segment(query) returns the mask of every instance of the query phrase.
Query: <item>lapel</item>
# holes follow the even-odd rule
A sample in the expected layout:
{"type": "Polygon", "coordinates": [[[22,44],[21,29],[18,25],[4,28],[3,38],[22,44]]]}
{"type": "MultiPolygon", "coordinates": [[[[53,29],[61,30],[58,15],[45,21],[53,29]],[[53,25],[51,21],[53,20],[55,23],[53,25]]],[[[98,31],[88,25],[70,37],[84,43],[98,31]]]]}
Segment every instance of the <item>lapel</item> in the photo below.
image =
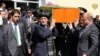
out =
{"type": "Polygon", "coordinates": [[[79,37],[81,37],[83,33],[83,30],[85,29],[80,28],[79,35],[79,37]]]}
{"type": "MultiPolygon", "coordinates": [[[[11,32],[15,39],[16,39],[16,35],[13,28],[12,24],[10,24],[10,26],[11,32]]],[[[22,28],[21,30],[21,25],[19,24],[18,23],[19,27],[20,37],[23,37],[21,36],[21,32],[22,28]]]]}
{"type": "Polygon", "coordinates": [[[92,24],[90,25],[81,31],[80,36],[80,37],[85,36],[89,33],[91,28],[92,24]]]}
{"type": "Polygon", "coordinates": [[[12,24],[10,22],[9,26],[11,30],[11,34],[15,37],[13,38],[16,39],[16,37],[12,24]]]}

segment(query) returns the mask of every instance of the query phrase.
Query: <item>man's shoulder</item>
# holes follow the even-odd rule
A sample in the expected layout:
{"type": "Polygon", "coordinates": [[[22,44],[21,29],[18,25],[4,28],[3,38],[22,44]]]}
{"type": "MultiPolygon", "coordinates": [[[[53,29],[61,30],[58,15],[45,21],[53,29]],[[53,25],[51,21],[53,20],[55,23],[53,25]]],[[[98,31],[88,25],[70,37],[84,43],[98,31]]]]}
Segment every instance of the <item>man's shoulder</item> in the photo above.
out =
{"type": "Polygon", "coordinates": [[[26,16],[27,15],[20,17],[21,20],[25,20],[26,16]]]}
{"type": "Polygon", "coordinates": [[[2,26],[6,27],[10,27],[11,25],[11,23],[9,23],[5,25],[2,26]]]}
{"type": "Polygon", "coordinates": [[[91,25],[90,29],[94,30],[98,30],[99,31],[96,25],[94,23],[92,24],[91,25]]]}
{"type": "Polygon", "coordinates": [[[26,16],[25,14],[22,18],[24,19],[28,17],[26,16]]]}
{"type": "Polygon", "coordinates": [[[91,25],[92,28],[97,28],[95,24],[93,22],[91,25]]]}
{"type": "Polygon", "coordinates": [[[11,23],[7,24],[3,26],[4,30],[4,32],[6,32],[10,30],[11,28],[11,24],[9,24],[11,23]]]}
{"type": "Polygon", "coordinates": [[[37,23],[32,23],[31,26],[38,27],[40,25],[37,23]]]}
{"type": "Polygon", "coordinates": [[[24,24],[22,23],[18,23],[19,26],[24,26],[24,24]]]}

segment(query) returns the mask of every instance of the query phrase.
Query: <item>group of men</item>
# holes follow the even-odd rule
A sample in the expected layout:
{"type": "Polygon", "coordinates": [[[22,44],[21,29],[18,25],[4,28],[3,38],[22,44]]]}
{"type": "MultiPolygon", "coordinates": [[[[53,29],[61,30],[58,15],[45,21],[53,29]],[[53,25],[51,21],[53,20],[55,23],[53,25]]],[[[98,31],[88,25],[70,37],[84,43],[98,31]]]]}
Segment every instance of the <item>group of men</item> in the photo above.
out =
{"type": "MultiPolygon", "coordinates": [[[[32,24],[31,20],[33,20],[33,18],[30,18],[29,15],[31,12],[28,10],[27,12],[28,16],[22,19],[20,19],[20,11],[16,9],[15,9],[11,11],[12,12],[8,14],[10,14],[10,18],[11,20],[4,25],[2,25],[4,24],[0,25],[1,35],[0,35],[2,39],[0,39],[2,41],[0,42],[2,46],[1,47],[0,51],[2,56],[27,56],[28,54],[32,54],[32,56],[42,56],[55,55],[51,53],[53,53],[53,52],[51,48],[53,46],[49,47],[50,46],[46,43],[51,43],[49,42],[53,40],[52,37],[57,35],[57,32],[55,28],[54,30],[55,26],[55,22],[54,20],[50,21],[53,23],[48,24],[48,18],[49,18],[51,17],[47,15],[42,12],[41,11],[39,15],[38,16],[37,22],[38,20],[38,22],[34,24],[34,23],[32,24]],[[28,32],[29,33],[31,34],[30,38],[27,37],[28,32]],[[29,22],[32,25],[28,25],[29,22]],[[48,53],[48,49],[50,49],[49,51],[48,53]],[[28,29],[29,27],[29,31],[28,29]]],[[[1,10],[1,17],[0,19],[3,19],[2,12],[1,10]]]]}
{"type": "Polygon", "coordinates": [[[57,24],[53,18],[50,22],[51,15],[52,16],[50,12],[41,10],[36,12],[38,12],[38,13],[35,18],[35,14],[32,14],[32,11],[28,9],[26,11],[26,15],[22,17],[20,11],[16,9],[14,9],[8,14],[8,18],[6,21],[4,15],[3,16],[4,10],[0,10],[0,56],[74,56],[99,56],[100,46],[99,45],[99,28],[97,26],[99,26],[99,24],[98,22],[96,26],[94,23],[93,22],[93,15],[90,13],[86,12],[81,14],[77,24],[76,22],[72,23],[63,24],[64,29],[67,29],[65,30],[64,30],[60,27],[59,26],[60,24],[57,25],[57,24]],[[61,31],[65,31],[63,32],[61,34],[61,31]],[[64,38],[63,39],[63,40],[60,39],[64,38]],[[76,41],[78,42],[75,42],[76,41]],[[76,46],[73,46],[74,45],[76,46]]]}

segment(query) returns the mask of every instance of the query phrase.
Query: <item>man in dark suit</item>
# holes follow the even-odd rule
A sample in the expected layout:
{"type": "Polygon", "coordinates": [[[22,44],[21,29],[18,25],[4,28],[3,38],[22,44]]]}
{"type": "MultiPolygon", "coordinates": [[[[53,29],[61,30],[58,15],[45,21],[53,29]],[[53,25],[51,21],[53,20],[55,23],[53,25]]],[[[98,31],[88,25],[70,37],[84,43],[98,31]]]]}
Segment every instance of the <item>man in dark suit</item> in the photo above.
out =
{"type": "Polygon", "coordinates": [[[5,52],[6,49],[4,48],[5,46],[5,41],[4,43],[5,37],[2,35],[4,35],[3,28],[0,24],[0,56],[5,56],[6,53],[5,52]]]}
{"type": "Polygon", "coordinates": [[[0,56],[7,56],[7,54],[6,49],[7,51],[6,46],[6,38],[4,36],[4,25],[3,24],[1,10],[0,12],[0,56]]]}
{"type": "MultiPolygon", "coordinates": [[[[77,49],[77,56],[97,56],[96,52],[97,52],[98,45],[99,31],[95,25],[93,23],[93,16],[89,13],[84,13],[80,19],[79,24],[81,26],[77,27],[76,31],[77,29],[79,33],[79,39],[77,49]]],[[[73,26],[70,26],[70,30],[72,27],[73,26]]]]}
{"type": "Polygon", "coordinates": [[[56,27],[58,32],[58,34],[55,40],[56,52],[56,56],[68,56],[69,54],[68,48],[69,50],[68,45],[68,35],[69,31],[68,33],[68,28],[67,24],[63,23],[56,23],[56,27]]]}
{"type": "Polygon", "coordinates": [[[7,46],[10,56],[25,56],[26,52],[25,48],[26,50],[25,37],[23,25],[24,24],[18,23],[20,12],[19,11],[15,9],[15,11],[14,9],[11,13],[12,18],[12,22],[6,25],[4,29],[5,36],[7,41],[7,46]]]}
{"type": "Polygon", "coordinates": [[[51,17],[48,15],[51,15],[47,13],[49,12],[45,13],[47,12],[41,12],[38,18],[39,18],[38,21],[38,23],[34,25],[31,25],[31,29],[32,37],[31,41],[33,42],[32,47],[32,51],[34,51],[34,56],[57,56],[55,55],[54,44],[53,40],[54,38],[53,37],[57,35],[57,32],[55,28],[54,30],[55,25],[55,21],[52,21],[50,24],[50,28],[48,24],[48,19],[51,17]],[[43,13],[43,14],[42,15],[42,13],[43,13]],[[34,48],[34,46],[35,46],[35,47],[34,48]]]}

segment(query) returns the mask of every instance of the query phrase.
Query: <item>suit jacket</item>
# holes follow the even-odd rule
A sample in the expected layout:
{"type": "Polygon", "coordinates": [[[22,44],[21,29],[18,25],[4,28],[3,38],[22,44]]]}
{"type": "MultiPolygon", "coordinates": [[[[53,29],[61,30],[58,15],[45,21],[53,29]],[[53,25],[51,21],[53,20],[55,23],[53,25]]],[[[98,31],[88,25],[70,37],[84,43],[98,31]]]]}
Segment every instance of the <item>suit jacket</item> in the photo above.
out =
{"type": "Polygon", "coordinates": [[[6,47],[4,34],[4,30],[3,26],[0,26],[0,56],[6,56],[7,52],[6,54],[6,47]]]}
{"type": "MultiPolygon", "coordinates": [[[[27,33],[29,26],[30,28],[31,22],[29,22],[30,17],[33,17],[31,16],[24,15],[26,16],[22,17],[22,19],[20,20],[24,25],[26,31],[27,33]]],[[[32,18],[31,19],[32,21],[32,18]]]]}
{"type": "MultiPolygon", "coordinates": [[[[96,21],[98,22],[94,22],[94,23],[97,27],[99,29],[99,33],[100,31],[100,21],[96,21]]],[[[100,56],[100,33],[99,34],[99,40],[98,51],[98,56],[100,56]]]]}
{"type": "Polygon", "coordinates": [[[69,54],[68,52],[69,56],[77,56],[77,48],[79,37],[78,38],[79,33],[79,29],[81,28],[77,27],[76,27],[74,32],[71,32],[69,28],[68,41],[68,50],[69,54]],[[77,31],[77,29],[78,29],[78,30],[77,31]]]}
{"type": "MultiPolygon", "coordinates": [[[[4,31],[7,43],[8,50],[11,56],[14,56],[16,52],[18,46],[17,45],[15,35],[13,31],[13,28],[11,23],[10,23],[6,25],[4,29],[4,31]]],[[[25,37],[24,30],[22,29],[24,29],[22,24],[20,23],[18,23],[20,32],[21,40],[22,45],[21,46],[23,53],[27,52],[26,51],[25,49],[26,47],[26,46],[25,43],[26,45],[25,41],[25,37]]]]}
{"type": "Polygon", "coordinates": [[[8,20],[7,18],[3,18],[3,25],[6,25],[8,20]]]}
{"type": "MultiPolygon", "coordinates": [[[[35,49],[32,50],[35,51],[34,55],[35,54],[35,56],[48,56],[49,54],[48,52],[53,49],[47,49],[50,48],[48,45],[48,44],[51,44],[52,42],[50,42],[48,43],[48,38],[53,38],[51,37],[53,35],[53,36],[58,34],[55,33],[55,31],[52,32],[52,30],[49,29],[48,27],[46,28],[45,27],[39,24],[36,24],[35,26],[33,25],[31,27],[32,30],[31,31],[32,31],[32,34],[33,35],[31,39],[33,43],[33,46],[35,46],[35,49]]],[[[51,41],[51,40],[49,39],[51,41]]],[[[52,47],[51,47],[52,48],[52,47]]],[[[52,55],[52,54],[51,55],[52,55]]]]}
{"type": "Polygon", "coordinates": [[[98,41],[99,35],[99,31],[95,25],[93,24],[89,25],[89,26],[84,28],[80,30],[79,31],[79,40],[77,50],[78,56],[82,56],[83,53],[86,53],[87,55],[88,56],[96,56],[96,52],[98,47],[98,41]]]}

